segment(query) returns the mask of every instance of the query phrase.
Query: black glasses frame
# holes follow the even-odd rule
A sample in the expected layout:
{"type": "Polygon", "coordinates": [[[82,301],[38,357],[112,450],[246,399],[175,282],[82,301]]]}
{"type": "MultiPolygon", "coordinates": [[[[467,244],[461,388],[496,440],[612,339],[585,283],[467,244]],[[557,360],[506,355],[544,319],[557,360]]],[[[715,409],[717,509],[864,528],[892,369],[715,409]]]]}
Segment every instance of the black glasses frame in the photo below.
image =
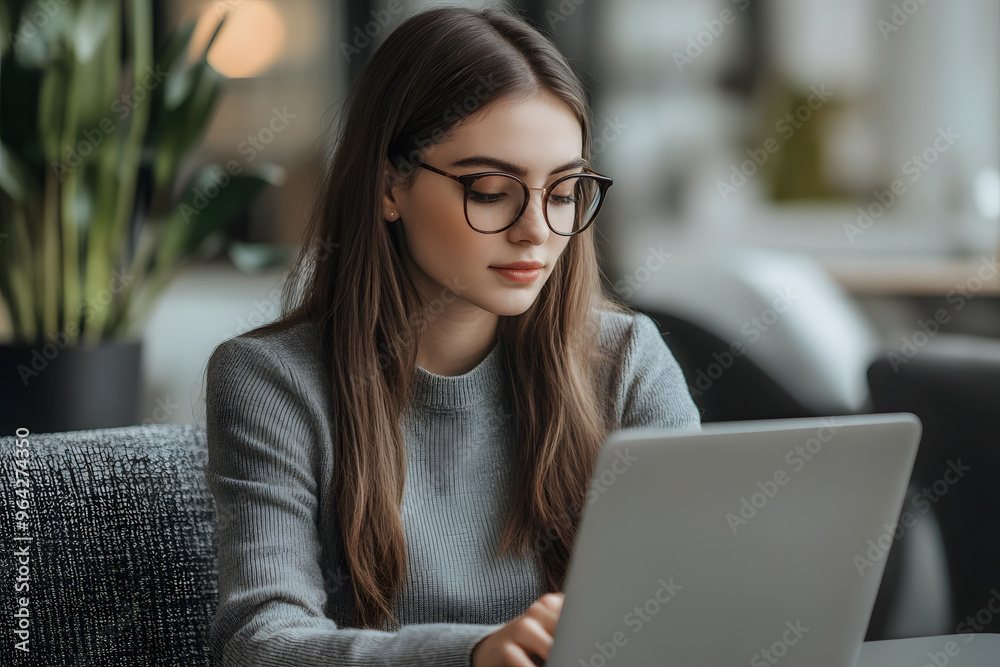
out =
{"type": "Polygon", "coordinates": [[[465,194],[463,206],[467,224],[475,231],[485,234],[493,234],[505,231],[514,225],[521,218],[529,203],[531,190],[539,190],[543,191],[542,202],[543,216],[548,227],[553,233],[563,236],[574,236],[583,232],[595,221],[604,202],[608,188],[613,184],[613,178],[598,173],[586,167],[581,167],[585,174],[595,179],[600,189],[600,198],[592,217],[580,230],[566,234],[554,229],[548,219],[547,212],[547,204],[549,196],[554,188],[561,182],[582,175],[577,173],[567,175],[558,179],[545,188],[529,188],[523,180],[514,174],[498,171],[481,172],[459,176],[441,170],[417,160],[411,160],[412,163],[438,174],[448,177],[462,184],[465,189],[465,194]],[[469,194],[475,181],[486,176],[506,176],[519,182],[524,190],[524,199],[520,211],[508,225],[495,231],[484,231],[473,226],[468,215],[468,206],[469,194]]]}

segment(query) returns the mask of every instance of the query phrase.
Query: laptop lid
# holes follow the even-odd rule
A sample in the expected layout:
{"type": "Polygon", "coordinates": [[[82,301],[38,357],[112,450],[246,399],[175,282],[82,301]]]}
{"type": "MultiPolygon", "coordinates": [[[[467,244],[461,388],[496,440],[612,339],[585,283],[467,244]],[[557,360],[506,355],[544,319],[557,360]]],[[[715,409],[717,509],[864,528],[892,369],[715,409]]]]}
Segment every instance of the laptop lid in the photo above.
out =
{"type": "Polygon", "coordinates": [[[610,435],[599,453],[564,588],[566,596],[547,665],[551,667],[615,667],[751,665],[852,667],[859,654],[901,508],[920,438],[921,424],[915,414],[894,413],[704,424],[701,431],[622,429],[610,435]]]}

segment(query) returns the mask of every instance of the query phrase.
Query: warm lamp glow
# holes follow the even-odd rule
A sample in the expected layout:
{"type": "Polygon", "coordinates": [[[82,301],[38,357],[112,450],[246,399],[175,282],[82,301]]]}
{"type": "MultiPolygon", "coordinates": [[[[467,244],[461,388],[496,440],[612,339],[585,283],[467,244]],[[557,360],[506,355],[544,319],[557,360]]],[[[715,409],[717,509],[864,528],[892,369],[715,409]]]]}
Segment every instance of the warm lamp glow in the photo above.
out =
{"type": "Polygon", "coordinates": [[[258,76],[272,66],[284,50],[286,42],[285,21],[274,3],[266,0],[244,0],[225,12],[225,3],[211,3],[200,17],[192,37],[189,58],[193,59],[202,53],[223,13],[227,13],[226,21],[208,54],[208,62],[218,72],[230,78],[244,78],[258,76]]]}

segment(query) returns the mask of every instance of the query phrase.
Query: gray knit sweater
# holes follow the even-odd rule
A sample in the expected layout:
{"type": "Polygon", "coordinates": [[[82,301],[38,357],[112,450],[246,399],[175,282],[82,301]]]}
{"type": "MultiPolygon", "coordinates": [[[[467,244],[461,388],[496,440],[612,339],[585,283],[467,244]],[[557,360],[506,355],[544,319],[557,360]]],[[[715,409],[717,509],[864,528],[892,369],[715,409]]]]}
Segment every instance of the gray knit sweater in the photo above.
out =
{"type": "MultiPolygon", "coordinates": [[[[496,548],[509,507],[514,447],[510,404],[502,390],[499,344],[472,370],[461,376],[441,376],[418,367],[414,398],[401,419],[408,463],[402,511],[408,562],[408,580],[395,601],[396,616],[403,625],[398,631],[349,628],[353,595],[337,523],[319,509],[326,506],[333,466],[327,370],[320,363],[318,326],[304,323],[269,337],[243,333],[217,346],[208,363],[206,419],[209,455],[205,476],[216,501],[219,524],[219,605],[210,630],[211,651],[217,664],[249,666],[420,665],[468,667],[473,645],[521,614],[545,592],[544,580],[533,558],[496,557],[496,548]]],[[[602,314],[601,344],[609,347],[619,361],[602,375],[607,408],[621,427],[700,428],[700,418],[679,367],[654,322],[645,315],[602,314]]]]}

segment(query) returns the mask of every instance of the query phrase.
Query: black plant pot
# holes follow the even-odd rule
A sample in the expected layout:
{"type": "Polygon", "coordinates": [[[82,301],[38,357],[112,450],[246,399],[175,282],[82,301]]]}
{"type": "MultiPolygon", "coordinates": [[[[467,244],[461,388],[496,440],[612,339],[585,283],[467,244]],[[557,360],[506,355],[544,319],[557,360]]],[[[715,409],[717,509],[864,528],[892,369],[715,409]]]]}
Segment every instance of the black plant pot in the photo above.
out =
{"type": "Polygon", "coordinates": [[[55,342],[42,345],[18,344],[0,344],[0,435],[13,435],[18,428],[26,428],[33,433],[45,433],[126,426],[138,423],[141,377],[141,340],[103,342],[92,346],[58,346],[55,342]]]}

